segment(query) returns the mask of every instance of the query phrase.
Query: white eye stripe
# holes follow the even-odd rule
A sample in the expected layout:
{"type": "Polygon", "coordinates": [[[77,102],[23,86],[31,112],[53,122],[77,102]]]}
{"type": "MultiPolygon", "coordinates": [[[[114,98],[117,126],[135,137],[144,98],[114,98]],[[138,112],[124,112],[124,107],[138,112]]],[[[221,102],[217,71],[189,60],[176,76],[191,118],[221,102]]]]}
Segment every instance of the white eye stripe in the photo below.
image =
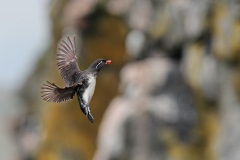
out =
{"type": "Polygon", "coordinates": [[[97,64],[96,68],[97,70],[98,65],[99,65],[103,62],[101,61],[97,64]]]}

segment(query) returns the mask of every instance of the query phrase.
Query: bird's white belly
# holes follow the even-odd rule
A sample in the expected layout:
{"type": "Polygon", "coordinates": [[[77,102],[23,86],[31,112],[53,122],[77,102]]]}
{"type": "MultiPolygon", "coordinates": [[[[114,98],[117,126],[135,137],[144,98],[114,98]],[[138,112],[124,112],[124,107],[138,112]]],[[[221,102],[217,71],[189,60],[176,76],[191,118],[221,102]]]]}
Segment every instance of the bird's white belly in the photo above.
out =
{"type": "Polygon", "coordinates": [[[96,82],[96,77],[92,76],[90,77],[89,78],[89,82],[88,80],[89,85],[88,88],[86,88],[85,92],[83,94],[83,98],[87,103],[88,104],[89,104],[91,100],[95,90],[96,82]]]}

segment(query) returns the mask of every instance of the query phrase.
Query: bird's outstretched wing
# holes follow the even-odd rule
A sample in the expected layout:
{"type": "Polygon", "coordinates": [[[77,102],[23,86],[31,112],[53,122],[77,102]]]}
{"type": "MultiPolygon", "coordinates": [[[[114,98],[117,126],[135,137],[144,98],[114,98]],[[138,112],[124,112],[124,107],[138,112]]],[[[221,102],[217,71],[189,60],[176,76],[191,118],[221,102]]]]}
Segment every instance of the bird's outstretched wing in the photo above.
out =
{"type": "Polygon", "coordinates": [[[73,97],[75,93],[75,87],[73,86],[74,87],[69,87],[61,88],[57,87],[54,83],[51,83],[47,81],[48,84],[43,84],[42,91],[41,91],[43,99],[44,100],[48,102],[59,102],[66,101],[72,99],[73,99],[73,97]]]}
{"type": "Polygon", "coordinates": [[[76,55],[75,39],[75,35],[72,40],[71,40],[68,35],[67,39],[67,43],[64,39],[60,42],[59,43],[57,55],[57,65],[59,69],[60,73],[60,74],[66,85],[68,87],[76,83],[75,80],[76,79],[74,76],[79,73],[80,73],[80,70],[78,64],[78,59],[76,55]]]}

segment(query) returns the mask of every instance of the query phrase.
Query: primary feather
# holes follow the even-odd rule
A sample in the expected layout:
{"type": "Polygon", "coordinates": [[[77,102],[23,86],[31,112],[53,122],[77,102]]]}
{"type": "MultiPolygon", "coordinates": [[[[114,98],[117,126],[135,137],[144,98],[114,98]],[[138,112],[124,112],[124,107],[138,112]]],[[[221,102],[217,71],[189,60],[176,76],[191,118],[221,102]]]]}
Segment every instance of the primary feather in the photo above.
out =
{"type": "Polygon", "coordinates": [[[60,73],[61,76],[64,81],[66,86],[68,87],[76,83],[76,79],[75,77],[81,72],[78,65],[78,59],[76,55],[75,38],[75,36],[74,36],[72,41],[69,37],[68,35],[68,41],[63,40],[59,43],[57,56],[56,61],[57,59],[57,65],[59,69],[60,73]]]}

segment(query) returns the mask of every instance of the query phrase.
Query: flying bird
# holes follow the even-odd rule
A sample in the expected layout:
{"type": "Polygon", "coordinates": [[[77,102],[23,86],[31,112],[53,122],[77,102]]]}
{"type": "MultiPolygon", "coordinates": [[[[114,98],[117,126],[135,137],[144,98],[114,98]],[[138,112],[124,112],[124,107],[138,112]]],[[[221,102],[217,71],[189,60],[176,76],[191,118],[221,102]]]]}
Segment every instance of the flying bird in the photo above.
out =
{"type": "Polygon", "coordinates": [[[60,72],[60,74],[65,83],[65,87],[61,88],[57,86],[53,83],[48,82],[41,87],[42,91],[41,91],[43,99],[48,102],[61,102],[73,99],[73,97],[76,93],[80,107],[81,111],[87,116],[89,120],[93,123],[94,119],[91,113],[89,104],[91,100],[95,90],[96,82],[96,78],[98,73],[102,68],[111,63],[111,60],[99,59],[95,60],[90,66],[89,68],[83,71],[80,70],[78,64],[78,59],[76,55],[76,48],[75,35],[72,39],[68,36],[66,41],[64,40],[59,42],[58,50],[56,58],[58,67],[60,72]]]}

